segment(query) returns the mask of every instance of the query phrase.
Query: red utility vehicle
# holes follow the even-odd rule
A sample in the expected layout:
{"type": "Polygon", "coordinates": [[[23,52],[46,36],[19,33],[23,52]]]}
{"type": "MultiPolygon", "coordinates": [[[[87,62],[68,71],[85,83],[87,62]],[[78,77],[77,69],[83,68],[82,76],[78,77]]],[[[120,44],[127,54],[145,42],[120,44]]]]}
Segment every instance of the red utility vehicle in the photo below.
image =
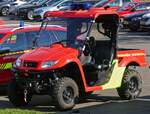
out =
{"type": "Polygon", "coordinates": [[[49,26],[46,28],[47,29],[42,31],[41,30],[40,35],[39,32],[40,26],[35,25],[22,27],[12,26],[10,26],[6,25],[2,27],[4,28],[0,28],[0,86],[5,85],[7,85],[10,80],[11,80],[12,76],[11,70],[10,70],[12,67],[12,63],[21,55],[26,52],[28,52],[34,48],[36,47],[48,45],[57,39],[57,37],[59,37],[64,38],[66,35],[65,29],[61,27],[57,26],[49,26]],[[35,45],[34,41],[39,33],[39,35],[40,37],[41,38],[37,40],[38,44],[36,43],[35,45]]]}
{"type": "Polygon", "coordinates": [[[63,24],[67,29],[67,36],[66,40],[59,41],[55,43],[49,47],[42,47],[34,50],[19,57],[15,63],[13,69],[14,75],[12,81],[9,86],[8,91],[9,100],[16,106],[23,106],[27,105],[30,101],[33,95],[37,94],[40,95],[50,95],[54,101],[54,105],[59,108],[57,109],[63,110],[70,109],[74,107],[77,99],[90,94],[94,91],[109,89],[117,89],[119,96],[123,99],[134,99],[140,95],[142,88],[142,80],[139,73],[134,68],[138,66],[141,67],[146,67],[147,65],[145,58],[145,54],[144,50],[136,49],[119,49],[117,45],[117,35],[119,23],[119,17],[116,13],[108,11],[98,11],[81,10],[77,11],[61,11],[47,12],[44,17],[46,18],[41,27],[42,30],[48,26],[46,26],[49,22],[52,23],[63,24]]]}

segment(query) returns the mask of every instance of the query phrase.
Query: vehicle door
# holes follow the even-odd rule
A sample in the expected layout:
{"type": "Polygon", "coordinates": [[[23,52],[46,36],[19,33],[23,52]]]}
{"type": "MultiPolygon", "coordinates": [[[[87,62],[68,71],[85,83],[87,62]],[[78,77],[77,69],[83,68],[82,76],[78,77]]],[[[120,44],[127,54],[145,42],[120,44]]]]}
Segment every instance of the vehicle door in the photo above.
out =
{"type": "Polygon", "coordinates": [[[7,49],[7,52],[2,54],[0,54],[0,84],[3,83],[8,83],[6,82],[10,81],[12,75],[10,70],[12,67],[13,62],[22,54],[23,54],[25,49],[27,48],[27,44],[26,40],[25,33],[17,32],[19,33],[14,33],[10,35],[9,36],[9,37],[4,40],[0,46],[1,49],[7,49]]]}

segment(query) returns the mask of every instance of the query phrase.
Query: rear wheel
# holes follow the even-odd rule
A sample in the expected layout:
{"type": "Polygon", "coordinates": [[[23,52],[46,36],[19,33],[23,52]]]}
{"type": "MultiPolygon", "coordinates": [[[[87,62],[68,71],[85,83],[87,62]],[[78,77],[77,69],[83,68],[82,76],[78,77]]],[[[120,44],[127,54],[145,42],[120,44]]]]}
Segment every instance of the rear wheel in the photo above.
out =
{"type": "Polygon", "coordinates": [[[142,90],[142,80],[140,75],[137,71],[129,69],[128,69],[126,73],[124,75],[121,87],[117,89],[119,95],[122,99],[129,100],[134,99],[138,97],[142,90]]]}
{"type": "Polygon", "coordinates": [[[78,87],[75,81],[70,78],[66,77],[64,78],[63,78],[57,81],[54,86],[53,91],[53,95],[52,95],[57,107],[61,110],[63,110],[72,109],[75,105],[76,99],[78,98],[79,94],[78,87]]]}
{"type": "Polygon", "coordinates": [[[30,92],[23,90],[25,89],[21,89],[17,84],[16,80],[12,80],[12,81],[8,86],[8,93],[9,101],[12,102],[13,105],[18,107],[23,106],[25,106],[31,101],[32,95],[28,93],[30,92]]]}

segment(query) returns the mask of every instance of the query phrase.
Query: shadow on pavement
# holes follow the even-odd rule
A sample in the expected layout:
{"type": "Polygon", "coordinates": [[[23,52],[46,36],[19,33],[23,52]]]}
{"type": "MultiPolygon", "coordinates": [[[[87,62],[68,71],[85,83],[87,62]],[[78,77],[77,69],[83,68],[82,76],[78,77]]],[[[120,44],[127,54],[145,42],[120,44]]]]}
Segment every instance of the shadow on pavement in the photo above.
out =
{"type": "MultiPolygon", "coordinates": [[[[119,98],[119,97],[101,96],[96,95],[98,94],[94,94],[92,95],[86,99],[81,101],[73,110],[69,111],[59,112],[61,114],[149,114],[150,110],[150,96],[145,96],[141,97],[136,100],[130,101],[124,101],[119,98]],[[89,106],[84,104],[88,104],[87,103],[91,105],[89,106]],[[96,103],[98,104],[91,104],[93,103],[97,102],[96,103]]],[[[22,109],[34,110],[44,112],[54,112],[58,113],[58,109],[55,108],[51,102],[51,98],[47,96],[43,96],[45,97],[34,97],[32,101],[27,107],[21,108],[22,109]]],[[[16,108],[7,100],[0,100],[0,109],[9,108],[16,108]]]]}
{"type": "MultiPolygon", "coordinates": [[[[131,101],[114,100],[111,99],[110,102],[105,102],[105,103],[92,106],[89,106],[81,108],[76,109],[66,112],[61,112],[58,114],[149,114],[150,112],[150,96],[143,96],[145,97],[140,97],[139,99],[131,101]]],[[[103,97],[106,98],[110,98],[108,97],[103,97]]]]}
{"type": "MultiPolygon", "coordinates": [[[[30,104],[26,107],[20,108],[22,109],[26,109],[30,110],[30,109],[43,112],[56,112],[59,110],[57,109],[53,106],[53,105],[51,98],[52,97],[46,96],[42,96],[44,97],[38,96],[34,96],[30,104]]],[[[85,99],[81,100],[79,104],[76,105],[83,105],[83,107],[85,103],[90,103],[95,102],[102,103],[115,100],[119,100],[121,98],[117,97],[113,97],[101,96],[97,96],[100,94],[94,94],[90,96],[87,98],[83,98],[85,99]]],[[[16,108],[9,102],[7,97],[1,96],[3,97],[2,101],[0,98],[0,109],[9,108],[16,108]]]]}

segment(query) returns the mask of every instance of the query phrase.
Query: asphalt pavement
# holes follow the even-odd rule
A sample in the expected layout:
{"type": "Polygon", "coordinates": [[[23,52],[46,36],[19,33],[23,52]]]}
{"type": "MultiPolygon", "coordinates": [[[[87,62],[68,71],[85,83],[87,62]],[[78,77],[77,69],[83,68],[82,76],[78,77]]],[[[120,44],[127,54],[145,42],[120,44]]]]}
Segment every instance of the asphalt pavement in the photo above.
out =
{"type": "MultiPolygon", "coordinates": [[[[89,98],[84,100],[78,104],[76,106],[73,110],[69,111],[62,112],[58,112],[52,105],[50,96],[33,96],[32,102],[24,109],[32,109],[43,112],[47,113],[50,112],[56,112],[62,114],[150,114],[150,71],[147,67],[147,69],[140,68],[139,70],[142,75],[143,81],[143,90],[139,98],[135,100],[131,101],[125,101],[121,100],[117,94],[116,90],[111,90],[99,91],[90,96],[89,98]]],[[[119,43],[119,47],[141,49],[145,49],[147,54],[147,59],[150,64],[150,33],[146,32],[130,32],[127,30],[121,30],[119,33],[119,37],[118,39],[119,43]]],[[[6,95],[1,95],[0,98],[0,109],[7,108],[14,108],[12,104],[8,101],[8,99],[6,95]]],[[[12,22],[15,23],[19,23],[16,21],[12,22]]]]}

